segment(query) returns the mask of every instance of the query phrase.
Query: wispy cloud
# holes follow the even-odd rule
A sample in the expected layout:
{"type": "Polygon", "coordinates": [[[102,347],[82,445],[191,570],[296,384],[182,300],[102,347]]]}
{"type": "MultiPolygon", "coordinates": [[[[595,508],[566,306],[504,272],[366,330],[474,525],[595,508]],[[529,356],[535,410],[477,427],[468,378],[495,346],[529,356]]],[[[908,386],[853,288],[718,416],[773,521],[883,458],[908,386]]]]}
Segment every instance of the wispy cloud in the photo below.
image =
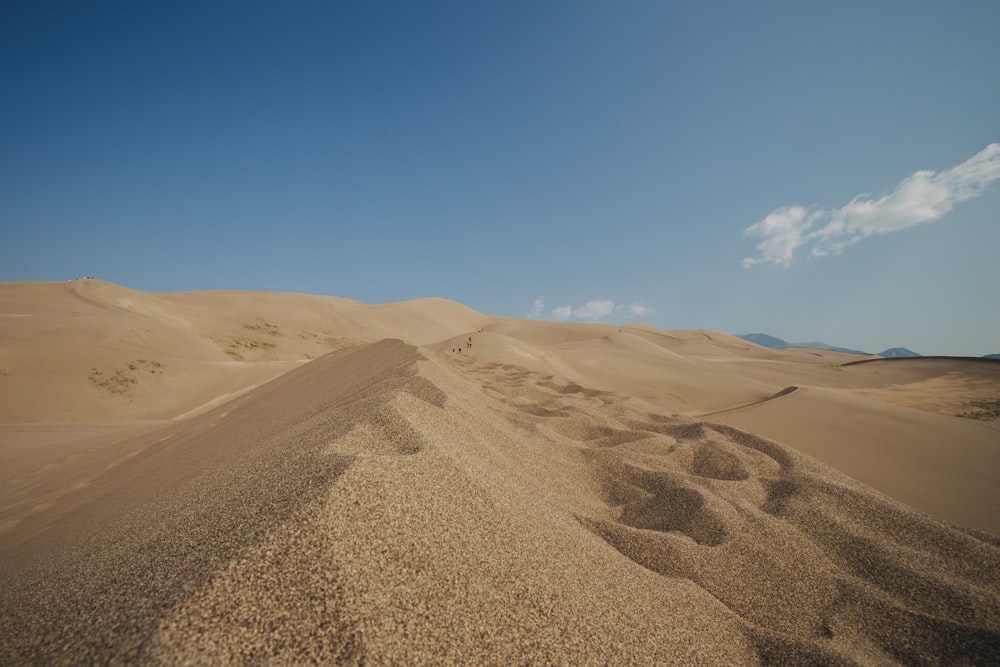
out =
{"type": "Polygon", "coordinates": [[[599,321],[613,314],[628,318],[644,316],[652,313],[653,309],[640,303],[620,304],[608,299],[589,300],[580,306],[565,305],[553,308],[551,312],[552,318],[558,321],[565,321],[573,319],[588,321],[599,321]]]}
{"type": "Polygon", "coordinates": [[[611,300],[590,300],[578,308],[572,309],[572,316],[578,319],[585,320],[599,320],[612,314],[615,309],[615,302],[611,300]]]}
{"type": "Polygon", "coordinates": [[[633,303],[625,307],[625,310],[628,315],[636,317],[643,317],[653,312],[650,307],[637,303],[633,303]]]}
{"type": "Polygon", "coordinates": [[[559,321],[564,321],[570,319],[573,315],[573,308],[569,305],[563,306],[553,308],[552,313],[553,318],[559,321]]]}
{"type": "Polygon", "coordinates": [[[544,296],[540,296],[535,299],[530,310],[527,315],[528,319],[534,319],[540,317],[544,309],[544,296]]]}
{"type": "Polygon", "coordinates": [[[799,247],[808,246],[813,256],[836,254],[863,239],[876,234],[887,234],[939,219],[951,211],[956,204],[982,195],[995,181],[1000,180],[1000,143],[993,143],[967,161],[938,173],[931,170],[921,170],[906,178],[890,193],[874,198],[869,194],[858,195],[847,204],[836,210],[812,210],[796,205],[782,207],[771,212],[767,217],[744,230],[744,235],[762,239],[756,246],[759,256],[745,258],[742,263],[745,268],[761,263],[788,267],[792,262],[799,247]]]}

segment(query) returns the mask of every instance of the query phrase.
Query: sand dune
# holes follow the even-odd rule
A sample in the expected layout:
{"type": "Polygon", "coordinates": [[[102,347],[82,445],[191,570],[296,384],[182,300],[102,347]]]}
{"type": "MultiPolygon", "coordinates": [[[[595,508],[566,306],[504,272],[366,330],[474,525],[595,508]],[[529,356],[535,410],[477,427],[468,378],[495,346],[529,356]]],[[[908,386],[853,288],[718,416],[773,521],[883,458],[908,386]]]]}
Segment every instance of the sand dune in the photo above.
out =
{"type": "Polygon", "coordinates": [[[956,406],[1000,387],[1000,364],[842,364],[857,357],[822,351],[772,351],[714,332],[527,321],[488,317],[439,298],[376,306],[325,297],[242,293],[146,294],[93,280],[69,284],[0,284],[0,379],[6,411],[0,429],[0,664],[123,662],[165,663],[572,664],[996,664],[1000,658],[1000,551],[997,488],[1000,434],[995,426],[920,408],[931,387],[949,392],[942,400],[956,406]],[[86,377],[94,367],[124,369],[119,393],[86,377]],[[232,355],[232,340],[271,342],[273,347],[242,347],[232,355]]]}
{"type": "Polygon", "coordinates": [[[709,417],[713,421],[727,424],[789,444],[798,450],[825,461],[862,482],[869,484],[913,507],[956,523],[1000,534],[1000,470],[997,451],[1000,446],[1000,431],[993,425],[866,399],[841,390],[808,387],[774,400],[709,417]],[[860,443],[865,446],[847,446],[843,443],[860,443]]]}
{"type": "Polygon", "coordinates": [[[395,337],[417,345],[435,342],[455,332],[482,327],[491,319],[456,303],[435,298],[382,306],[370,306],[340,298],[258,292],[144,293],[97,280],[83,279],[64,283],[0,283],[0,422],[143,420],[172,418],[277,376],[313,358],[348,345],[395,337]]]}

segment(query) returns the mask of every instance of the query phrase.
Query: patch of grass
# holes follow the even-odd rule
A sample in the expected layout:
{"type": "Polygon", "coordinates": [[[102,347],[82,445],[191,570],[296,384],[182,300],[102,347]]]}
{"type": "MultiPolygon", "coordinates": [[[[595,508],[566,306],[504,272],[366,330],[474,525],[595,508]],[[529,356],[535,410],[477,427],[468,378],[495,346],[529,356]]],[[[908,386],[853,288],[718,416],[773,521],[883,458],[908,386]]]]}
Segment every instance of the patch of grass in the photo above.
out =
{"type": "Polygon", "coordinates": [[[140,371],[145,370],[152,374],[162,373],[163,371],[164,365],[157,361],[150,361],[143,359],[139,359],[126,364],[129,371],[140,371]]]}
{"type": "Polygon", "coordinates": [[[233,339],[228,346],[235,349],[260,350],[275,348],[274,344],[268,342],[251,340],[237,339],[233,339]]]}
{"type": "Polygon", "coordinates": [[[154,374],[162,374],[165,367],[161,362],[139,359],[128,362],[124,368],[116,368],[107,373],[97,368],[92,368],[88,380],[97,387],[107,391],[114,395],[125,395],[138,384],[140,378],[143,373],[154,374]]]}
{"type": "Polygon", "coordinates": [[[345,337],[327,336],[321,341],[333,350],[334,350],[357,345],[357,341],[345,337]]]}
{"type": "Polygon", "coordinates": [[[331,335],[325,332],[305,331],[299,333],[300,338],[307,341],[324,345],[331,350],[336,350],[351,346],[358,345],[359,341],[345,337],[331,335]]]}
{"type": "Polygon", "coordinates": [[[965,404],[976,409],[958,414],[959,417],[989,421],[1000,421],[1000,399],[992,399],[994,400],[971,401],[965,404]]]}
{"type": "Polygon", "coordinates": [[[274,348],[274,344],[269,342],[243,339],[234,339],[229,341],[224,352],[236,360],[244,360],[243,351],[261,351],[274,348]]]}
{"type": "Polygon", "coordinates": [[[279,328],[276,325],[261,321],[260,323],[244,324],[243,329],[272,336],[279,336],[280,334],[279,328]]]}

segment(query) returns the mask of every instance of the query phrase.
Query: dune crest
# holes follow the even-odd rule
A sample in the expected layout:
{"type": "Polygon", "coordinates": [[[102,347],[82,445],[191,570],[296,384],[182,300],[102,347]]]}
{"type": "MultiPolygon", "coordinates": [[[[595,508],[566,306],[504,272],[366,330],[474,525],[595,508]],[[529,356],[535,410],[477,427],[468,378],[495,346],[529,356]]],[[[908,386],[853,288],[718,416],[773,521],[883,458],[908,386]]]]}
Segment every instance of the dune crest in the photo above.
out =
{"type": "Polygon", "coordinates": [[[1000,552],[995,543],[917,513],[785,446],[737,429],[664,413],[646,402],[515,366],[439,353],[388,340],[335,352],[188,422],[187,427],[113,471],[98,491],[75,499],[74,515],[55,519],[48,530],[21,541],[15,528],[3,555],[3,662],[118,660],[161,663],[279,662],[554,662],[573,663],[838,664],[992,661],[1000,649],[1000,552]]]}
{"type": "Polygon", "coordinates": [[[1,285],[2,359],[6,396],[34,396],[7,411],[37,420],[0,424],[0,664],[126,662],[169,664],[265,663],[858,664],[992,664],[1000,661],[1000,540],[996,536],[997,426],[920,408],[931,390],[948,389],[953,404],[995,386],[996,367],[964,361],[846,365],[851,355],[805,350],[771,351],[716,332],[491,318],[439,298],[373,306],[322,297],[237,293],[145,294],[94,280],[67,284],[1,285]],[[77,355],[109,366],[93,380],[80,381],[77,355]],[[219,340],[274,341],[232,354],[219,340]],[[295,355],[325,348],[340,348],[308,360],[295,355]]]}

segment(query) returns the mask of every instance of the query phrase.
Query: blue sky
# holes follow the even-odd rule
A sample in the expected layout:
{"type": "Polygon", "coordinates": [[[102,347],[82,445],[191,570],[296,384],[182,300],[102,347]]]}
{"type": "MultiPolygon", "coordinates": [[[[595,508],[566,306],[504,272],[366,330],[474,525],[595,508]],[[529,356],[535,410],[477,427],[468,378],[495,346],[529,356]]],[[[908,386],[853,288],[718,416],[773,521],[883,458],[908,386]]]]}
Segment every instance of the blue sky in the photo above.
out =
{"type": "Polygon", "coordinates": [[[0,280],[64,280],[88,274],[140,290],[260,289],[345,296],[372,303],[442,295],[489,314],[617,322],[646,321],[665,329],[702,327],[733,333],[765,332],[793,341],[815,340],[873,351],[900,344],[925,354],[981,355],[1000,351],[1000,154],[1000,2],[572,2],[7,2],[0,7],[0,280]]]}

